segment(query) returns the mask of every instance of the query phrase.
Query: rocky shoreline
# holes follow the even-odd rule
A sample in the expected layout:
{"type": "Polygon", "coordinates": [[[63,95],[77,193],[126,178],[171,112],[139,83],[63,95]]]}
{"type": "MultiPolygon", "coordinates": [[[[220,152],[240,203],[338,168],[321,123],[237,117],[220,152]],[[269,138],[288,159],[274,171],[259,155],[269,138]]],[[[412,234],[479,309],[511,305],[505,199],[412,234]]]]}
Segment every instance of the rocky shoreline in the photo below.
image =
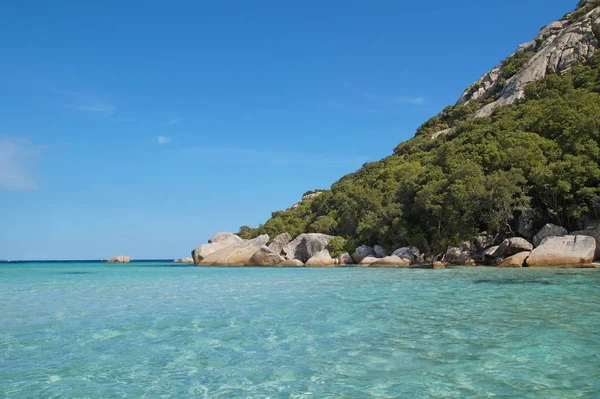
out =
{"type": "Polygon", "coordinates": [[[304,233],[295,238],[286,233],[281,234],[272,239],[267,235],[262,235],[252,239],[245,240],[230,232],[216,233],[207,243],[194,249],[191,254],[193,263],[199,266],[274,267],[334,267],[413,268],[442,269],[448,266],[472,266],[481,265],[501,268],[540,267],[592,268],[600,266],[593,261],[600,259],[600,235],[598,229],[568,233],[566,229],[548,223],[530,241],[521,237],[508,238],[495,246],[492,238],[484,234],[476,238],[462,243],[457,247],[449,247],[441,258],[423,254],[419,249],[413,246],[398,248],[390,252],[378,245],[373,246],[363,245],[356,247],[352,253],[339,251],[334,244],[339,237],[318,233],[304,233]]]}

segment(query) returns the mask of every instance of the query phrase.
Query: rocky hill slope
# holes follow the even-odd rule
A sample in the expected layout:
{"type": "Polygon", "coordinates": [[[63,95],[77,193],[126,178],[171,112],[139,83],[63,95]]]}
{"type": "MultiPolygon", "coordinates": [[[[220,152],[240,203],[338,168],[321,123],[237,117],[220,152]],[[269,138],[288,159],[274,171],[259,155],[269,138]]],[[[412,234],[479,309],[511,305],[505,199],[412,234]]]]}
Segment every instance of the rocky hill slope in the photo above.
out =
{"type": "Polygon", "coordinates": [[[449,106],[418,129],[414,138],[397,146],[392,155],[380,161],[366,164],[359,171],[345,176],[317,196],[307,197],[290,209],[274,212],[269,220],[257,228],[241,227],[239,236],[249,239],[265,234],[274,237],[284,232],[294,236],[304,233],[319,233],[345,237],[349,251],[362,244],[379,245],[390,251],[401,246],[417,246],[425,253],[436,254],[467,239],[482,237],[498,242],[518,234],[527,239],[544,224],[552,222],[570,231],[592,228],[600,221],[600,69],[600,0],[581,0],[576,10],[543,28],[532,41],[523,45],[503,62],[484,75],[464,92],[454,106],[449,106]]]}

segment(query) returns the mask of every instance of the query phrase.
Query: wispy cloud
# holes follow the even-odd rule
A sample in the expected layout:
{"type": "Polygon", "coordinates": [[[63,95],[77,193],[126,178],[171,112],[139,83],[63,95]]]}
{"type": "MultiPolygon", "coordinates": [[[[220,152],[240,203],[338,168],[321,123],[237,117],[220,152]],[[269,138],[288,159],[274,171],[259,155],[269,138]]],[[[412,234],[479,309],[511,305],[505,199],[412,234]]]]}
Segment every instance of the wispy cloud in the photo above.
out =
{"type": "Polygon", "coordinates": [[[163,126],[168,126],[178,124],[182,122],[184,120],[181,118],[173,118],[161,124],[163,126]]]}
{"type": "Polygon", "coordinates": [[[33,176],[31,169],[31,165],[40,149],[39,147],[34,146],[25,139],[5,138],[0,138],[0,189],[7,190],[29,190],[37,188],[37,184],[33,176]]]}
{"type": "Polygon", "coordinates": [[[312,152],[308,153],[280,151],[275,150],[271,151],[260,150],[248,148],[232,147],[187,147],[189,148],[178,150],[184,153],[203,154],[203,159],[213,159],[230,163],[247,164],[260,163],[278,165],[308,165],[312,166],[317,165],[348,165],[359,166],[366,162],[368,158],[361,156],[355,156],[347,154],[334,155],[330,153],[320,153],[312,152]]]}
{"type": "Polygon", "coordinates": [[[415,97],[393,96],[381,96],[363,92],[362,97],[367,101],[374,103],[392,105],[397,105],[408,104],[419,105],[424,103],[425,99],[420,96],[415,97]]]}
{"type": "Polygon", "coordinates": [[[107,95],[97,95],[66,90],[51,90],[59,96],[58,102],[61,106],[75,110],[102,115],[111,116],[116,113],[116,106],[106,99],[107,95]]]}
{"type": "Polygon", "coordinates": [[[108,115],[113,115],[115,111],[115,107],[112,104],[95,102],[87,103],[72,104],[72,108],[79,110],[97,113],[102,113],[108,115]]]}
{"type": "Polygon", "coordinates": [[[170,137],[166,136],[157,136],[156,139],[157,143],[162,145],[167,144],[173,141],[174,140],[170,137]]]}
{"type": "Polygon", "coordinates": [[[396,111],[402,107],[421,105],[425,103],[425,98],[421,96],[392,95],[376,94],[358,89],[354,87],[348,82],[344,82],[343,85],[344,88],[340,95],[333,97],[326,101],[325,105],[329,108],[343,111],[354,112],[379,113],[384,112],[392,112],[396,111]]]}

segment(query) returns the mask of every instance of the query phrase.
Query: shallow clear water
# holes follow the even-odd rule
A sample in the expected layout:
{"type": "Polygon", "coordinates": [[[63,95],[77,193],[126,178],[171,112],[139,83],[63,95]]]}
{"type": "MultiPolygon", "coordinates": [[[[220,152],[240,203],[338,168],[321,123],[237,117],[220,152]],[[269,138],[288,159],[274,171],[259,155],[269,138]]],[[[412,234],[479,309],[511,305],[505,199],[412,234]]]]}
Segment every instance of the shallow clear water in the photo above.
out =
{"type": "Polygon", "coordinates": [[[43,397],[80,398],[128,397],[169,398],[189,397],[222,398],[600,398],[600,270],[501,270],[486,268],[466,268],[443,270],[368,269],[263,269],[175,267],[168,264],[135,263],[123,265],[71,264],[0,265],[0,397],[15,398],[43,397]]]}

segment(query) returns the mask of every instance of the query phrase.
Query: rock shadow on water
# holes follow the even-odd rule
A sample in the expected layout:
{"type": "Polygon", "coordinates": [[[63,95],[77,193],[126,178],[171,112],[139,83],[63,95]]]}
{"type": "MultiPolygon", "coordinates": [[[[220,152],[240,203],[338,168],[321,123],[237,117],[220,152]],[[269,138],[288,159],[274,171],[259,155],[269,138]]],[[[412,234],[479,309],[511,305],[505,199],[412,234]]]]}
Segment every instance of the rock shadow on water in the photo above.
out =
{"type": "Polygon", "coordinates": [[[81,271],[73,271],[69,272],[61,272],[58,274],[69,275],[82,275],[93,274],[93,272],[81,271]]]}
{"type": "Polygon", "coordinates": [[[474,284],[483,284],[506,285],[525,285],[529,284],[546,285],[552,285],[552,283],[548,281],[544,280],[531,280],[509,279],[480,279],[474,281],[474,284]]]}

